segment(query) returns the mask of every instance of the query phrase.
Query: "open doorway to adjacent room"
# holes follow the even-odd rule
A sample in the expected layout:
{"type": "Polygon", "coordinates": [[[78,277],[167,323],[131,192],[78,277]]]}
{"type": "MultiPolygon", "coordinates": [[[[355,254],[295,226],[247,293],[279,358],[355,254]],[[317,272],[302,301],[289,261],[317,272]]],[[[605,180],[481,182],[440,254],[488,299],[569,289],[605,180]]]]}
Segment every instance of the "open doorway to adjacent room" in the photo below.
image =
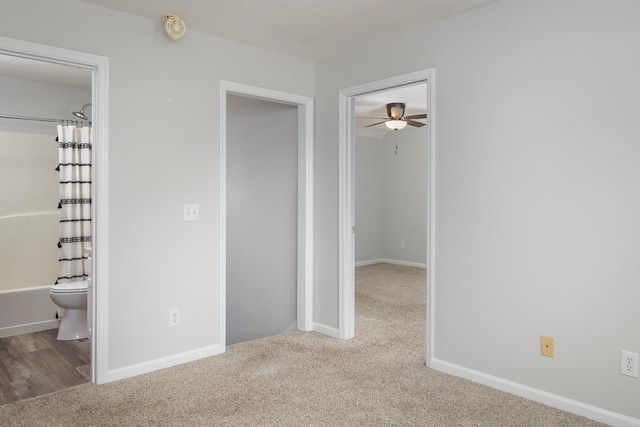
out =
{"type": "Polygon", "coordinates": [[[0,37],[0,157],[3,185],[0,214],[0,359],[4,367],[0,371],[0,404],[49,393],[85,382],[103,383],[106,376],[106,334],[99,333],[106,325],[106,229],[107,225],[106,174],[106,88],[108,60],[102,57],[0,37]],[[61,293],[75,299],[66,309],[53,302],[61,293]],[[93,274],[97,262],[105,269],[100,277],[93,274]],[[103,314],[100,321],[94,315],[98,304],[103,314]],[[94,282],[102,286],[101,295],[94,293],[94,282]],[[78,241],[82,247],[63,252],[78,241]],[[100,104],[98,113],[91,107],[100,104]],[[50,294],[55,286],[58,295],[50,294]],[[69,153],[75,160],[67,162],[69,153]],[[69,210],[77,213],[67,216],[69,210]]]}
{"type": "Polygon", "coordinates": [[[373,305],[366,310],[388,320],[394,311],[400,316],[404,315],[399,307],[418,315],[410,321],[424,346],[428,364],[431,334],[432,298],[428,297],[431,289],[433,244],[433,162],[434,70],[425,70],[342,90],[340,96],[340,287],[339,335],[346,339],[356,336],[360,327],[369,327],[366,323],[356,324],[356,311],[359,304],[373,305]]]}
{"type": "Polygon", "coordinates": [[[424,342],[425,331],[427,210],[427,100],[426,83],[418,83],[384,90],[355,97],[355,325],[356,335],[362,333],[375,334],[381,323],[389,326],[395,323],[396,339],[404,338],[412,345],[424,342]]]}

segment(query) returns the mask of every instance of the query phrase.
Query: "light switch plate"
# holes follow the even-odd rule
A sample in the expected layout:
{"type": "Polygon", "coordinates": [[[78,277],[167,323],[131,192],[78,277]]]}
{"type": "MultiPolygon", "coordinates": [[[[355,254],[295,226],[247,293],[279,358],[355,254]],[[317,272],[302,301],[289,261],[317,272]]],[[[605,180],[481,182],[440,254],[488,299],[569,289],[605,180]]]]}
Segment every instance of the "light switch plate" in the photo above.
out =
{"type": "Polygon", "coordinates": [[[183,207],[183,221],[199,221],[199,205],[197,204],[184,204],[183,207]]]}

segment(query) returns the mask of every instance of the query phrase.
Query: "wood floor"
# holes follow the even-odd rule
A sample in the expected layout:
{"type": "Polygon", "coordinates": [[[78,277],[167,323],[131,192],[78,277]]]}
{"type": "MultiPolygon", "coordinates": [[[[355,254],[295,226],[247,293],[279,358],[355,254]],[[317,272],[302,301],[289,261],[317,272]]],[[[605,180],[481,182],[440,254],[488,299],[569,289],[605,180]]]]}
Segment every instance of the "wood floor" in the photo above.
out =
{"type": "Polygon", "coordinates": [[[88,339],[68,341],[58,341],[56,338],[58,330],[53,329],[0,339],[0,405],[28,398],[46,394],[90,381],[90,358],[91,346],[88,339]]]}

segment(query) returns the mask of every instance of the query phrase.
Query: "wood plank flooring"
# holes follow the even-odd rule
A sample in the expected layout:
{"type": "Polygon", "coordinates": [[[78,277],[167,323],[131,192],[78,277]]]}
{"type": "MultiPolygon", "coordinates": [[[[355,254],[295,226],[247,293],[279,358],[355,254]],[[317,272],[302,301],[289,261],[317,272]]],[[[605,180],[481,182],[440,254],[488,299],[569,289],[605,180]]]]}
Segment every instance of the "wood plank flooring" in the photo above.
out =
{"type": "Polygon", "coordinates": [[[0,405],[49,393],[84,383],[89,381],[91,344],[88,339],[68,341],[58,341],[56,338],[58,329],[51,329],[43,331],[9,337],[0,338],[0,405]]]}

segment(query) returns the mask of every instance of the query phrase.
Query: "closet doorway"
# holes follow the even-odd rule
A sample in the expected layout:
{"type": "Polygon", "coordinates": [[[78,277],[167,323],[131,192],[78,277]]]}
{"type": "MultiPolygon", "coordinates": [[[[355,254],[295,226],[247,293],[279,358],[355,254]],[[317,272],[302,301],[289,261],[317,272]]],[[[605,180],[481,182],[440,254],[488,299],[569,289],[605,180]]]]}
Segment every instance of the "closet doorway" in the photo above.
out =
{"type": "Polygon", "coordinates": [[[223,345],[249,340],[290,329],[312,330],[312,303],[313,193],[312,174],[313,158],[312,99],[305,97],[229,82],[221,81],[221,190],[220,307],[221,341],[223,345]]]}

